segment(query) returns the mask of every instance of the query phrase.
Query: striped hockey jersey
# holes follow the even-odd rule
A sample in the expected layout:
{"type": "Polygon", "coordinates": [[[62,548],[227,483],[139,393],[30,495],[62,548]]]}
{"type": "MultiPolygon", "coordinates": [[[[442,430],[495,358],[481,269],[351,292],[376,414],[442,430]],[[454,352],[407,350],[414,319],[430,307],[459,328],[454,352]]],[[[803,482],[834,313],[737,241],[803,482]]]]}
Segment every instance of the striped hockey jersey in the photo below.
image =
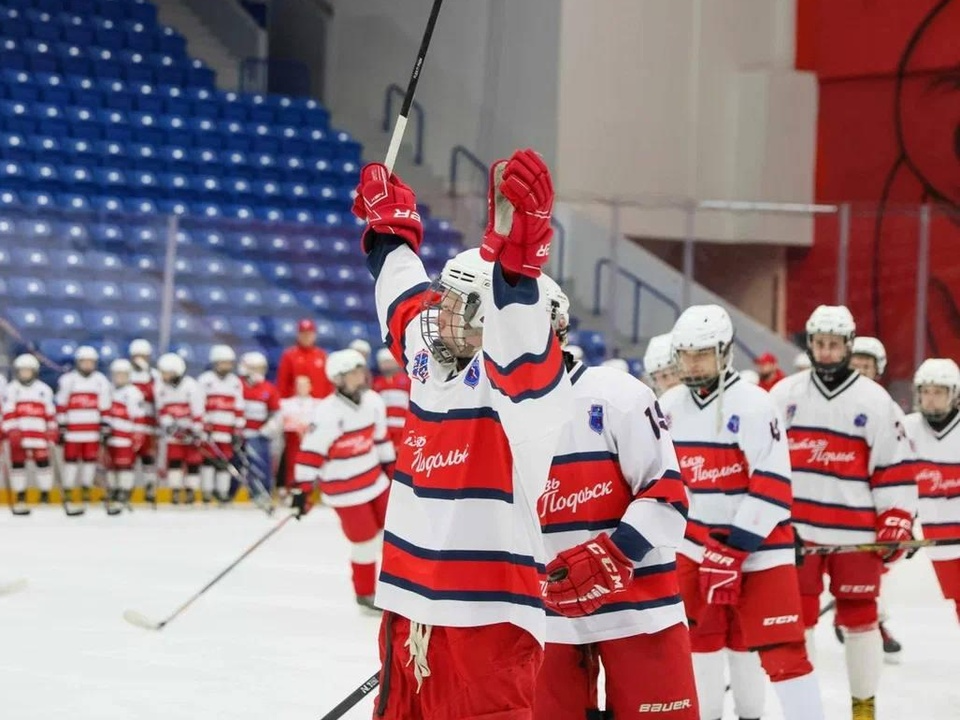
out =
{"type": "Polygon", "coordinates": [[[690,495],[689,523],[680,553],[698,563],[702,561],[704,545],[711,533],[729,534],[727,540],[732,546],[751,552],[743,566],[744,573],[795,563],[794,537],[790,523],[791,493],[789,451],[781,417],[766,392],[759,387],[743,381],[734,370],[725,375],[723,392],[716,390],[705,396],[682,385],[670,389],[660,399],[674,442],[682,475],[690,495]]]}
{"type": "Polygon", "coordinates": [[[379,376],[374,378],[372,389],[378,393],[386,405],[388,433],[395,448],[399,448],[403,438],[403,430],[409,409],[411,378],[403,372],[397,372],[390,376],[379,376]]]}
{"type": "Polygon", "coordinates": [[[111,385],[103,374],[97,371],[85,376],[75,370],[71,370],[60,377],[56,397],[58,423],[64,431],[65,442],[78,443],[97,442],[100,438],[100,429],[111,406],[111,385]]]}
{"type": "Polygon", "coordinates": [[[544,641],[545,621],[541,587],[545,556],[536,502],[544,490],[559,437],[570,411],[570,388],[558,344],[551,329],[545,303],[534,280],[522,277],[513,288],[503,279],[499,264],[493,266],[493,288],[483,300],[485,309],[483,348],[459,372],[439,364],[428,350],[421,332],[421,312],[431,286],[420,259],[404,244],[390,236],[379,238],[367,261],[376,280],[376,299],[384,340],[411,378],[411,403],[387,509],[382,566],[376,593],[377,606],[424,624],[470,628],[508,621],[544,641]]]}
{"type": "Polygon", "coordinates": [[[359,405],[337,392],[319,401],[307,433],[303,437],[296,460],[295,479],[297,483],[312,483],[319,478],[325,504],[333,507],[344,507],[362,504],[375,498],[388,489],[389,481],[381,465],[395,462],[396,455],[387,434],[385,406],[379,396],[370,389],[361,393],[359,405]]]}
{"type": "Polygon", "coordinates": [[[244,416],[245,420],[244,433],[245,437],[254,437],[264,432],[264,427],[268,420],[280,410],[280,400],[278,391],[273,384],[265,380],[252,384],[247,380],[242,381],[244,404],[244,416]]]}
{"type": "Polygon", "coordinates": [[[3,430],[4,436],[15,430],[22,434],[22,447],[28,449],[38,449],[47,448],[49,443],[47,433],[57,429],[56,416],[52,389],[42,381],[36,380],[26,385],[15,379],[4,388],[2,399],[3,430]]]}
{"type": "MultiPolygon", "coordinates": [[[[919,517],[925,539],[960,539],[960,414],[956,415],[951,422],[940,431],[934,431],[919,412],[906,416],[905,425],[915,451],[914,470],[919,492],[919,517]]],[[[960,545],[937,548],[927,548],[926,552],[932,560],[947,560],[960,558],[960,545]]]]}
{"type": "Polygon", "coordinates": [[[548,558],[608,531],[618,546],[634,561],[634,580],[625,592],[590,616],[570,619],[547,612],[547,641],[556,643],[582,644],[656,632],[686,621],[676,574],[675,556],[684,535],[688,503],[674,448],[653,391],[625,372],[605,367],[588,368],[578,362],[570,370],[574,401],[573,412],[566,423],[551,470],[546,490],[539,500],[539,514],[548,558]]]}
{"type": "Polygon", "coordinates": [[[210,441],[217,443],[231,443],[235,434],[243,429],[245,423],[243,390],[240,378],[231,372],[222,377],[211,371],[207,371],[198,376],[197,383],[206,400],[203,418],[204,429],[210,441]]]}
{"type": "Polygon", "coordinates": [[[143,435],[148,428],[144,425],[143,396],[140,391],[132,382],[118,389],[115,385],[112,389],[112,402],[110,410],[106,413],[106,421],[112,431],[107,441],[108,447],[128,448],[133,446],[134,435],[143,435]]]}
{"type": "Polygon", "coordinates": [[[143,397],[143,414],[141,422],[145,427],[147,433],[152,435],[157,424],[156,411],[154,400],[154,386],[160,379],[159,372],[153,368],[141,369],[134,365],[130,378],[130,383],[140,391],[143,397]]]}
{"type": "Polygon", "coordinates": [[[880,385],[855,372],[831,392],[815,373],[808,370],[786,377],[771,390],[771,397],[785,418],[790,448],[794,494],[793,521],[803,540],[817,544],[861,543],[874,541],[877,515],[889,509],[898,508],[914,516],[917,506],[917,488],[911,471],[909,446],[905,430],[891,397],[880,385]]]}
{"type": "Polygon", "coordinates": [[[158,424],[161,432],[168,436],[168,442],[175,444],[186,444],[188,434],[199,438],[203,429],[203,417],[205,410],[205,400],[204,395],[196,380],[190,377],[182,377],[176,385],[160,380],[154,385],[154,394],[158,424]]]}

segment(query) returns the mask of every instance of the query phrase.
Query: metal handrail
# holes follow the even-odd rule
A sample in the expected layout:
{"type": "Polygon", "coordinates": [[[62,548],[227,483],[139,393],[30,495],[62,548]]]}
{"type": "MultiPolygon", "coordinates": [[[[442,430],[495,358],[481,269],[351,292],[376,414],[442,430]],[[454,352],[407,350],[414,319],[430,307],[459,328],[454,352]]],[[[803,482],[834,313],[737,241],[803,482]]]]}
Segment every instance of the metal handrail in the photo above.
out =
{"type": "MultiPolygon", "coordinates": [[[[413,163],[417,165],[423,165],[423,152],[425,113],[421,104],[415,98],[411,104],[411,108],[416,116],[415,145],[413,163]]],[[[391,128],[393,99],[396,95],[403,101],[405,91],[400,85],[393,83],[386,88],[382,126],[382,132],[390,132],[391,128]]]]}
{"type": "MultiPolygon", "coordinates": [[[[681,314],[680,306],[672,299],[623,267],[617,266],[618,274],[633,282],[634,298],[632,317],[632,330],[631,337],[634,344],[639,342],[639,316],[641,293],[644,289],[666,304],[674,311],[675,319],[681,314]]],[[[610,258],[601,258],[596,262],[594,274],[594,302],[593,315],[601,315],[601,277],[603,268],[612,264],[610,258]]]]}
{"type": "Polygon", "coordinates": [[[559,246],[557,250],[558,252],[556,266],[556,275],[555,280],[562,287],[566,279],[565,274],[565,256],[566,234],[565,227],[553,215],[551,218],[551,225],[554,229],[554,237],[557,245],[559,246]]]}

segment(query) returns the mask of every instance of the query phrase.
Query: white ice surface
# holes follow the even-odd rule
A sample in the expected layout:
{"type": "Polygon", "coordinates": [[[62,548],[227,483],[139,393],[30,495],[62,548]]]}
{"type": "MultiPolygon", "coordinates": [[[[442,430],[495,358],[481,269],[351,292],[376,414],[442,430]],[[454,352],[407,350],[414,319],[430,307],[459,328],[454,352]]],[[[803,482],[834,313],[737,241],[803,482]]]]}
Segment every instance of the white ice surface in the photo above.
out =
{"type": "MultiPolygon", "coordinates": [[[[129,607],[159,621],[200,588],[278,521],[253,510],[142,510],[109,519],[98,506],[80,518],[66,519],[58,509],[45,509],[23,519],[0,514],[3,559],[0,563],[0,583],[26,576],[30,584],[26,591],[0,598],[0,719],[13,720],[67,718],[71,720],[316,720],[376,670],[377,619],[359,614],[350,585],[346,543],[330,510],[319,508],[301,523],[291,522],[161,633],[130,626],[120,616],[129,607]]],[[[905,646],[901,665],[885,667],[878,703],[881,720],[947,720],[960,717],[960,632],[952,609],[940,596],[929,562],[921,556],[899,565],[889,577],[890,627],[905,646]]],[[[820,676],[830,719],[850,717],[842,648],[833,638],[830,615],[818,630],[820,676]]],[[[370,718],[373,709],[370,697],[345,717],[370,718]]],[[[782,719],[771,690],[765,720],[782,719]]]]}

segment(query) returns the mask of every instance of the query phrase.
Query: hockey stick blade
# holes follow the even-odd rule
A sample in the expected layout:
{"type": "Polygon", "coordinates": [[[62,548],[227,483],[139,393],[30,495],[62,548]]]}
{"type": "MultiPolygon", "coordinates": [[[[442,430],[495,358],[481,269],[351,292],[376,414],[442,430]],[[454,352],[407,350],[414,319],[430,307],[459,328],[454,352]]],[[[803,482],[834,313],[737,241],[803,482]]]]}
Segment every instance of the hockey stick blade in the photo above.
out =
{"type": "Polygon", "coordinates": [[[9,595],[19,592],[27,588],[28,582],[24,577],[20,579],[7,584],[0,584],[0,596],[9,595]]]}
{"type": "Polygon", "coordinates": [[[352,708],[379,686],[379,681],[380,671],[378,671],[357,688],[334,708],[319,719],[322,720],[337,720],[342,717],[352,708]]]}
{"type": "Polygon", "coordinates": [[[129,623],[135,626],[150,630],[157,631],[163,628],[164,623],[157,623],[150,620],[142,614],[133,610],[125,610],[122,617],[129,623]]]}

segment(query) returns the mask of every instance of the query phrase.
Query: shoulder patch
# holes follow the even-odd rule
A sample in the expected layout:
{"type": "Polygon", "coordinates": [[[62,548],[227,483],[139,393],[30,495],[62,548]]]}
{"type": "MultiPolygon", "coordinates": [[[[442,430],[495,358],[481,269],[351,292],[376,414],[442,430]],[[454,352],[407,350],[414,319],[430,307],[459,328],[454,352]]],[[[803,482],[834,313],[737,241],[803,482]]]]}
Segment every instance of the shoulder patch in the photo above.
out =
{"type": "Polygon", "coordinates": [[[855,417],[854,422],[855,427],[866,427],[868,419],[865,413],[860,413],[855,417]]]}
{"type": "Polygon", "coordinates": [[[796,413],[797,409],[797,405],[792,403],[787,406],[786,411],[786,419],[788,423],[792,422],[796,413]]]}
{"type": "Polygon", "coordinates": [[[735,434],[739,432],[740,420],[739,415],[734,414],[730,418],[727,424],[727,428],[730,432],[735,434]]]}
{"type": "Polygon", "coordinates": [[[414,358],[410,373],[413,378],[424,384],[429,376],[429,353],[425,350],[420,350],[414,358]]]}
{"type": "Polygon", "coordinates": [[[464,377],[464,384],[471,388],[475,388],[478,386],[480,379],[480,371],[479,360],[480,356],[478,354],[474,359],[468,368],[464,377]]]}
{"type": "Polygon", "coordinates": [[[604,419],[603,406],[600,404],[592,404],[588,413],[590,429],[599,434],[602,434],[604,427],[604,419]]]}

